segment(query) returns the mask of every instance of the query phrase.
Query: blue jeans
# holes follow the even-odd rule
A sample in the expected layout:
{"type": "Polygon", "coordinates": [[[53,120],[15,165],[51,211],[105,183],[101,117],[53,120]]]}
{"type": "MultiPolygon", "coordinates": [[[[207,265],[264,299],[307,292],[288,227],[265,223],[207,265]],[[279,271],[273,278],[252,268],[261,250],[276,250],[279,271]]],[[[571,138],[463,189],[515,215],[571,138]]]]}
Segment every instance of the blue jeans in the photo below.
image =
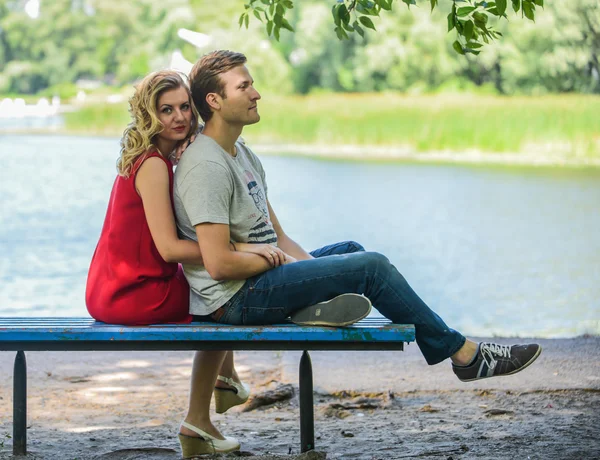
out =
{"type": "Polygon", "coordinates": [[[447,326],[442,319],[425,304],[413,290],[404,278],[385,256],[375,252],[366,252],[360,244],[353,242],[342,242],[310,252],[315,259],[300,261],[272,269],[248,279],[244,285],[224,306],[225,311],[220,319],[220,323],[238,325],[264,325],[280,323],[294,312],[307,306],[331,299],[343,293],[353,293],[364,294],[381,314],[395,323],[409,323],[415,325],[417,343],[428,364],[436,364],[455,354],[465,344],[465,339],[461,334],[447,326]]]}

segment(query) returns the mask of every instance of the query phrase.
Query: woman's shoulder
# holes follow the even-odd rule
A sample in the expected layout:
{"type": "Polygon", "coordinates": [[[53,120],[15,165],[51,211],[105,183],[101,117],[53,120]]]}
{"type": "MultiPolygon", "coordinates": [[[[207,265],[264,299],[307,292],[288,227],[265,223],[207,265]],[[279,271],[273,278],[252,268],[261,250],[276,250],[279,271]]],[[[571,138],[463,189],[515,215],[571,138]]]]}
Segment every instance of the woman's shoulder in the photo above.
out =
{"type": "Polygon", "coordinates": [[[153,164],[158,166],[162,164],[166,165],[168,167],[172,166],[171,162],[162,155],[157,150],[153,149],[141,155],[136,161],[132,169],[132,176],[135,176],[137,172],[138,172],[142,165],[147,164],[153,164]]]}

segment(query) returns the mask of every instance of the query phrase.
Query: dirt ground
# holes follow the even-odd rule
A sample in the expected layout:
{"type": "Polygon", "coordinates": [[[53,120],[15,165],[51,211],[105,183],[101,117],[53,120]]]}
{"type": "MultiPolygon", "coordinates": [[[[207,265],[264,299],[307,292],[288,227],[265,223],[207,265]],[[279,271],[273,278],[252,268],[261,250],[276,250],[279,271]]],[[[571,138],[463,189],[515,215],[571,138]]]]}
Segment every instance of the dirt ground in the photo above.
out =
{"type": "MultiPolygon", "coordinates": [[[[518,390],[489,388],[409,389],[385,388],[381,391],[324,391],[316,385],[315,420],[316,452],[301,456],[297,383],[285,378],[281,358],[276,353],[238,353],[237,364],[243,379],[251,385],[254,397],[276,389],[292,388],[289,398],[248,411],[241,407],[213,418],[215,425],[225,434],[237,437],[242,445],[242,453],[222,457],[252,456],[257,459],[399,459],[404,458],[455,459],[600,459],[600,391],[595,378],[567,388],[544,389],[542,385],[516,386],[518,390]]],[[[191,356],[189,352],[117,353],[69,353],[46,352],[28,354],[28,459],[61,460],[101,459],[105,460],[178,459],[180,454],[176,433],[186,408],[191,356]]],[[[0,460],[12,459],[12,360],[15,353],[1,352],[0,357],[0,460]]],[[[348,381],[339,387],[353,387],[348,381]]],[[[600,341],[592,342],[592,350],[600,341]]]]}

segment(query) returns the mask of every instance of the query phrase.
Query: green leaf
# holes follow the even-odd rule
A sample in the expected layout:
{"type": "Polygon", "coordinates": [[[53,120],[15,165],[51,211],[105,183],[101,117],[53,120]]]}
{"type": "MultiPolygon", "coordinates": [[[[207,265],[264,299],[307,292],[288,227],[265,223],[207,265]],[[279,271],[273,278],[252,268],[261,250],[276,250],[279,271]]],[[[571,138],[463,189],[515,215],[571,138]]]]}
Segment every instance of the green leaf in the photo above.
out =
{"type": "Polygon", "coordinates": [[[468,42],[466,46],[469,48],[474,49],[481,48],[483,45],[477,42],[470,41],[472,42],[468,42]]]}
{"type": "Polygon", "coordinates": [[[512,3],[513,9],[515,13],[519,11],[521,6],[521,0],[512,0],[512,3]]]}
{"type": "Polygon", "coordinates": [[[470,20],[466,22],[464,26],[463,33],[464,36],[467,41],[471,40],[471,39],[473,35],[474,25],[473,21],[470,20]]]}
{"type": "Polygon", "coordinates": [[[365,36],[365,32],[363,28],[361,27],[355,22],[354,28],[363,39],[365,36]]]}
{"type": "Polygon", "coordinates": [[[267,31],[269,37],[270,35],[271,37],[274,24],[272,20],[269,20],[267,23],[267,31]]]}
{"type": "Polygon", "coordinates": [[[343,22],[342,25],[342,26],[346,31],[350,32],[354,32],[354,28],[348,23],[343,22]]]}
{"type": "Polygon", "coordinates": [[[281,3],[278,3],[276,7],[276,14],[282,16],[285,14],[285,9],[281,3]]]}
{"type": "Polygon", "coordinates": [[[275,26],[274,31],[274,36],[277,41],[281,40],[280,39],[280,28],[279,26],[275,26]]]}
{"type": "Polygon", "coordinates": [[[246,29],[248,29],[249,23],[249,16],[247,13],[244,20],[246,29]]]}
{"type": "Polygon", "coordinates": [[[464,51],[462,46],[458,40],[456,40],[452,45],[455,51],[460,54],[463,55],[465,54],[465,51],[464,51]]]}
{"type": "Polygon", "coordinates": [[[283,16],[278,14],[275,14],[275,16],[273,18],[274,23],[277,28],[281,27],[282,23],[283,16]]]}
{"type": "Polygon", "coordinates": [[[340,27],[336,27],[335,30],[336,34],[340,40],[344,39],[348,39],[348,36],[344,29],[340,27]]]}
{"type": "Polygon", "coordinates": [[[455,17],[453,13],[452,12],[448,14],[447,18],[448,28],[448,32],[450,32],[455,26],[455,17]]]}
{"type": "Polygon", "coordinates": [[[473,17],[476,23],[481,23],[485,25],[487,23],[488,19],[488,18],[487,14],[479,12],[475,12],[473,15],[473,17]]]}
{"type": "Polygon", "coordinates": [[[288,9],[293,9],[294,7],[293,2],[290,0],[283,0],[283,5],[288,9]]]}
{"type": "Polygon", "coordinates": [[[244,18],[246,14],[247,13],[242,13],[239,18],[238,24],[239,22],[239,27],[241,28],[244,22],[244,18]]]}
{"type": "Polygon", "coordinates": [[[270,5],[269,10],[269,14],[272,18],[273,17],[275,8],[275,4],[274,3],[270,5]]]}
{"type": "Polygon", "coordinates": [[[348,23],[350,19],[350,14],[346,6],[342,3],[339,9],[339,15],[342,22],[348,23]]]}
{"type": "Polygon", "coordinates": [[[294,32],[294,29],[288,21],[283,16],[281,23],[281,27],[285,29],[291,31],[289,32],[294,32]]]}
{"type": "Polygon", "coordinates": [[[438,3],[438,0],[430,0],[431,10],[432,11],[434,10],[438,3]]]}
{"type": "Polygon", "coordinates": [[[457,12],[457,16],[462,17],[466,16],[477,9],[476,7],[470,6],[468,7],[462,7],[458,8],[457,12]]]}
{"type": "Polygon", "coordinates": [[[335,25],[338,27],[340,27],[341,23],[341,21],[339,13],[339,9],[341,5],[337,4],[332,7],[332,13],[334,20],[335,25]]]}
{"type": "Polygon", "coordinates": [[[534,11],[536,6],[532,3],[528,1],[523,1],[522,5],[524,16],[533,21],[535,15],[534,11]]]}
{"type": "Polygon", "coordinates": [[[534,3],[538,6],[542,7],[543,9],[544,5],[544,0],[534,0],[534,3]]]}
{"type": "Polygon", "coordinates": [[[505,14],[505,13],[507,6],[507,0],[497,0],[496,3],[496,8],[500,16],[505,14]]]}
{"type": "Polygon", "coordinates": [[[259,12],[256,10],[253,11],[255,17],[262,22],[262,17],[261,17],[259,12]]]}
{"type": "MultiPolygon", "coordinates": [[[[385,0],[375,0],[375,4],[381,8],[387,11],[389,11],[392,9],[391,5],[391,1],[385,0]]],[[[367,10],[372,8],[373,7],[368,5],[372,3],[373,2],[365,2],[368,4],[364,6],[367,10]]],[[[376,13],[371,15],[378,15],[378,12],[373,12],[376,13]]]]}
{"type": "Polygon", "coordinates": [[[360,22],[364,27],[369,28],[373,30],[376,30],[373,22],[371,19],[365,16],[362,16],[358,18],[360,22]]]}

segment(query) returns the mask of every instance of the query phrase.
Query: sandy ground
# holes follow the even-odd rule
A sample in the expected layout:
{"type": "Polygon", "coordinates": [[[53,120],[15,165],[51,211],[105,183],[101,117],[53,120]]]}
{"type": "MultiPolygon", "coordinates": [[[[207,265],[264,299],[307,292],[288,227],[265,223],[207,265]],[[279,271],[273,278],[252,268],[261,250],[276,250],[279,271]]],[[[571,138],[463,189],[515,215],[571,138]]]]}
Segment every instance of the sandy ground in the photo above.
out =
{"type": "MultiPolygon", "coordinates": [[[[260,459],[397,459],[404,458],[461,459],[600,459],[600,337],[583,337],[575,339],[541,340],[545,352],[531,368],[517,375],[463,384],[454,377],[447,363],[428,367],[414,344],[404,352],[312,352],[315,388],[315,428],[317,453],[299,455],[299,434],[297,386],[298,352],[238,352],[236,360],[241,375],[252,387],[255,396],[289,383],[296,390],[292,398],[245,412],[241,406],[213,419],[222,432],[241,439],[242,455],[260,459]]],[[[171,460],[181,458],[175,434],[186,407],[192,352],[29,352],[28,357],[28,458],[35,459],[171,460]]],[[[12,371],[14,352],[0,352],[0,460],[12,459],[12,371]]],[[[514,340],[493,339],[504,344],[514,340]]]]}

